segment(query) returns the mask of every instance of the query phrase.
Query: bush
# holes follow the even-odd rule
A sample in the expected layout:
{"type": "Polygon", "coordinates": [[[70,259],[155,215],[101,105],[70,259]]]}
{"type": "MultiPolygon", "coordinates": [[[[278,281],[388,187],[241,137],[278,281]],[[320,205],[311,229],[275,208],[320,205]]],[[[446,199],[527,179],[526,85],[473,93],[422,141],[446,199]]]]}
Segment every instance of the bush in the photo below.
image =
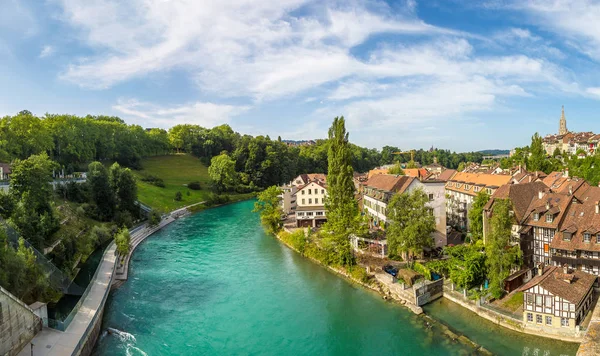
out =
{"type": "Polygon", "coordinates": [[[164,181],[160,178],[156,176],[147,174],[141,177],[141,180],[145,182],[149,183],[158,187],[164,188],[166,186],[165,185],[164,181]]]}
{"type": "Polygon", "coordinates": [[[119,230],[117,234],[115,236],[115,242],[117,246],[117,251],[122,255],[126,255],[129,253],[130,249],[130,236],[129,231],[127,228],[123,227],[123,228],[119,230]]]}
{"type": "Polygon", "coordinates": [[[199,181],[196,181],[188,183],[187,187],[192,190],[202,190],[201,185],[199,181]]]}
{"type": "Polygon", "coordinates": [[[423,275],[424,278],[430,281],[432,280],[431,272],[429,268],[422,264],[418,262],[415,262],[412,267],[413,270],[418,273],[422,275],[423,275]]]}
{"type": "Polygon", "coordinates": [[[226,203],[230,201],[230,197],[227,195],[219,195],[211,192],[205,201],[205,205],[210,207],[211,206],[222,204],[226,203]]]}
{"type": "Polygon", "coordinates": [[[131,214],[127,211],[119,211],[115,214],[114,221],[118,226],[132,227],[133,223],[133,218],[131,214]]]}
{"type": "Polygon", "coordinates": [[[152,210],[149,215],[148,219],[148,223],[150,227],[152,227],[157,226],[160,222],[162,218],[161,215],[161,213],[155,210],[152,210]]]}
{"type": "Polygon", "coordinates": [[[347,272],[355,279],[363,283],[365,283],[368,281],[369,277],[364,267],[358,266],[348,266],[347,268],[347,272]]]}
{"type": "Polygon", "coordinates": [[[182,194],[179,190],[178,192],[176,192],[175,196],[175,200],[177,201],[181,201],[182,199],[182,194]]]}

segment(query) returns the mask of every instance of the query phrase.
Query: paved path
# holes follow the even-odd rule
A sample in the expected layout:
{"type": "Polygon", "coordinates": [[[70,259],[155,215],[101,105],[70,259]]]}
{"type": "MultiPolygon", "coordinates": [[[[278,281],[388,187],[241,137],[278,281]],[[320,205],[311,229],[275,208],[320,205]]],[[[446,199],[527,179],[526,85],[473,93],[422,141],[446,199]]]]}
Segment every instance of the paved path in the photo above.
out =
{"type": "MultiPolygon", "coordinates": [[[[97,311],[102,309],[112,281],[114,268],[116,257],[115,255],[116,245],[112,242],[104,254],[96,277],[91,283],[91,288],[88,294],[77,313],[65,332],[60,331],[48,328],[44,328],[41,332],[36,335],[32,342],[34,346],[33,351],[33,356],[56,356],[73,355],[78,347],[79,342],[81,340],[93,321],[97,311]]],[[[31,355],[31,346],[27,346],[17,355],[22,356],[27,356],[31,355]]]]}
{"type": "Polygon", "coordinates": [[[578,349],[577,356],[585,356],[600,355],[600,301],[599,299],[592,313],[591,320],[588,327],[586,334],[583,341],[578,349]]]}

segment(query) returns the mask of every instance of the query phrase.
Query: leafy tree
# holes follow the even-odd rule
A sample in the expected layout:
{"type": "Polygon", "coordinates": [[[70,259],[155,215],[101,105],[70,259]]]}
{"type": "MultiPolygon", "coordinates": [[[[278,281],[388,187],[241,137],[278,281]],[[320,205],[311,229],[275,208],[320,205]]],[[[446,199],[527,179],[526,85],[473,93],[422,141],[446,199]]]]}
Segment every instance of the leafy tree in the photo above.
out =
{"type": "Polygon", "coordinates": [[[97,215],[100,220],[105,221],[112,219],[115,213],[115,196],[109,180],[109,175],[105,167],[99,162],[92,162],[88,167],[88,171],[87,175],[89,187],[90,187],[91,198],[97,209],[97,215]]]}
{"type": "Polygon", "coordinates": [[[235,162],[227,153],[223,153],[218,156],[212,157],[210,165],[208,171],[210,177],[214,182],[216,186],[218,191],[224,191],[234,187],[236,184],[237,179],[237,175],[235,169],[235,162]]]}
{"type": "Polygon", "coordinates": [[[548,166],[546,158],[547,156],[546,152],[543,147],[543,141],[541,136],[537,133],[532,136],[532,140],[530,148],[530,154],[527,160],[527,166],[528,170],[533,171],[543,171],[547,173],[551,173],[548,170],[548,166]]]}
{"type": "Polygon", "coordinates": [[[476,197],[468,213],[470,231],[472,235],[472,240],[475,241],[483,239],[483,209],[491,197],[483,190],[481,190],[476,197]]]}
{"type": "Polygon", "coordinates": [[[490,292],[496,298],[501,297],[504,291],[503,284],[504,280],[510,275],[512,269],[521,266],[522,260],[522,253],[518,244],[513,246],[510,243],[512,223],[513,219],[510,215],[511,203],[505,199],[497,199],[494,203],[490,225],[491,229],[490,234],[490,238],[486,240],[486,244],[485,248],[486,254],[486,263],[490,284],[490,292]]]}
{"type": "Polygon", "coordinates": [[[404,171],[402,170],[400,162],[396,162],[393,167],[392,167],[388,170],[388,174],[399,175],[405,175],[404,171]]]}
{"type": "Polygon", "coordinates": [[[175,195],[175,201],[181,201],[182,199],[182,193],[179,191],[177,191],[175,195]]]}
{"type": "Polygon", "coordinates": [[[425,247],[430,247],[434,244],[431,235],[435,230],[435,218],[430,207],[428,205],[429,199],[427,194],[421,189],[416,189],[409,193],[397,194],[393,196],[388,205],[387,210],[388,221],[387,236],[390,254],[395,255],[399,255],[402,253],[408,253],[413,255],[420,254],[425,247]]]}
{"type": "Polygon", "coordinates": [[[155,210],[152,210],[149,215],[148,220],[148,224],[150,227],[154,227],[159,225],[162,219],[161,214],[161,213],[155,210]]]}
{"type": "Polygon", "coordinates": [[[325,203],[328,220],[323,227],[328,245],[334,263],[344,265],[354,265],[354,258],[349,240],[349,235],[357,230],[361,222],[357,202],[354,196],[355,188],[353,181],[353,170],[348,135],[345,128],[345,121],[343,117],[335,117],[329,132],[328,171],[328,196],[325,203]]]}
{"type": "Polygon", "coordinates": [[[263,224],[267,229],[269,233],[274,234],[278,233],[282,226],[281,217],[284,213],[280,204],[282,191],[276,186],[272,186],[257,195],[257,200],[254,205],[254,211],[259,213],[263,224]]]}
{"type": "Polygon", "coordinates": [[[450,256],[449,265],[449,276],[453,283],[461,289],[470,289],[483,283],[486,275],[486,256],[480,244],[476,243],[477,244],[465,245],[461,245],[446,248],[446,254],[450,256]]]}
{"type": "Polygon", "coordinates": [[[125,227],[123,227],[123,228],[119,230],[115,236],[115,243],[117,246],[117,252],[121,255],[127,255],[129,252],[131,247],[130,244],[130,235],[129,230],[125,227]]]}
{"type": "Polygon", "coordinates": [[[465,162],[460,162],[460,163],[457,168],[457,171],[461,172],[465,169],[466,165],[465,162]]]}
{"type": "Polygon", "coordinates": [[[111,188],[115,194],[118,210],[129,212],[134,217],[139,217],[139,209],[136,204],[137,198],[137,187],[135,178],[129,168],[122,168],[118,163],[114,163],[111,167],[109,173],[109,177],[111,185],[111,188]]]}
{"type": "Polygon", "coordinates": [[[415,161],[412,160],[408,162],[406,166],[407,169],[413,169],[418,168],[418,166],[415,161]]]}
{"type": "Polygon", "coordinates": [[[555,158],[562,155],[561,150],[557,147],[556,147],[553,153],[553,157],[555,158]]]}

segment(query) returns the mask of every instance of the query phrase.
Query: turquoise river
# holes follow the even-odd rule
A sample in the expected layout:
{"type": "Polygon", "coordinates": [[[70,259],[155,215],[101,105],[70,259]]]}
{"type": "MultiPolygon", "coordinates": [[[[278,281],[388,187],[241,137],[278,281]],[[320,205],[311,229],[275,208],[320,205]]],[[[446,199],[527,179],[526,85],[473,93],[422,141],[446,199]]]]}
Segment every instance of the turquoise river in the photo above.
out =
{"type": "MultiPolygon", "coordinates": [[[[94,355],[396,355],[471,355],[480,353],[475,347],[444,335],[442,325],[423,316],[416,316],[400,305],[382,300],[380,296],[346,280],[300,256],[263,231],[256,215],[251,212],[253,201],[246,201],[204,211],[179,220],[149,238],[139,246],[134,255],[129,281],[112,293],[108,300],[103,321],[103,332],[95,350],[94,355]]],[[[426,307],[426,313],[450,326],[457,335],[465,335],[495,355],[575,355],[578,345],[522,335],[500,328],[445,300],[439,300],[426,307]]]]}

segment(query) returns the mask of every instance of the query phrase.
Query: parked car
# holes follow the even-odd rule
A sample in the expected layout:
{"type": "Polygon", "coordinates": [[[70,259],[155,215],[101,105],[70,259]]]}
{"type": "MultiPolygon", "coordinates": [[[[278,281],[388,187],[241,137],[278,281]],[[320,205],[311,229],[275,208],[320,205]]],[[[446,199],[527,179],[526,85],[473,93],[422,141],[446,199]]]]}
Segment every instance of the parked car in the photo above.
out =
{"type": "Polygon", "coordinates": [[[395,277],[396,277],[398,273],[398,269],[391,265],[387,265],[383,267],[383,270],[387,273],[395,277]]]}

